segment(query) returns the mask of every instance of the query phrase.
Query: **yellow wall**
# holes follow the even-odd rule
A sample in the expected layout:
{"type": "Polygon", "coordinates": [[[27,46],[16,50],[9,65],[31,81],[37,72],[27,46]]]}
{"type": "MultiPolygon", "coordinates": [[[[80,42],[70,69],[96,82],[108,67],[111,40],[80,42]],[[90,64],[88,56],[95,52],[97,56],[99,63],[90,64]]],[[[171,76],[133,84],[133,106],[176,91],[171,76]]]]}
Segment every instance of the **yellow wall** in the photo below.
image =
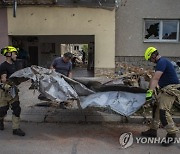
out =
{"type": "Polygon", "coordinates": [[[111,11],[102,9],[90,8],[73,8],[51,7],[17,7],[17,17],[13,18],[12,8],[8,8],[8,35],[95,35],[95,68],[114,68],[115,48],[115,10],[111,11]]]}

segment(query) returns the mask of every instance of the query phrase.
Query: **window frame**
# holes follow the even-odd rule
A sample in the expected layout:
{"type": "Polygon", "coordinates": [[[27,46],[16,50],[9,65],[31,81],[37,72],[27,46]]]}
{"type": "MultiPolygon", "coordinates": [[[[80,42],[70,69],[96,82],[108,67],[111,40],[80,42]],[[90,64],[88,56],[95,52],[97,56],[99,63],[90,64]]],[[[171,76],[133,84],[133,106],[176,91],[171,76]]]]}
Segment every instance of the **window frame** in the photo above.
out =
{"type": "Polygon", "coordinates": [[[78,45],[74,45],[74,49],[75,51],[79,50],[79,46],[78,45]]]}
{"type": "Polygon", "coordinates": [[[179,43],[179,35],[180,29],[179,24],[180,26],[180,20],[178,19],[144,19],[143,35],[143,42],[156,42],[165,43],[163,42],[168,43],[179,43]],[[176,21],[177,23],[177,36],[176,40],[166,39],[162,39],[163,35],[162,37],[163,33],[163,22],[167,22],[169,21],[176,21]],[[159,26],[159,39],[145,39],[145,31],[146,33],[145,27],[146,21],[159,21],[160,25],[159,26]]]}

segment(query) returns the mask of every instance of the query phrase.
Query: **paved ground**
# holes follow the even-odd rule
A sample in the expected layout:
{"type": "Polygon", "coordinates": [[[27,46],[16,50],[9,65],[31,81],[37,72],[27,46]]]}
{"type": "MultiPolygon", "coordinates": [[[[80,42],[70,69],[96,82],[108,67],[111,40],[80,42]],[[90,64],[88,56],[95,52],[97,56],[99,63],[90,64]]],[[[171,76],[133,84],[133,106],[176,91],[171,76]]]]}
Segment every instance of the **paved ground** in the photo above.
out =
{"type": "MultiPolygon", "coordinates": [[[[99,125],[67,124],[42,123],[22,123],[22,128],[26,131],[27,135],[24,137],[13,136],[11,132],[11,123],[5,123],[6,130],[0,132],[0,153],[3,154],[64,154],[120,154],[160,154],[158,153],[168,154],[172,153],[174,154],[178,154],[180,149],[180,144],[177,144],[170,147],[162,147],[161,145],[147,144],[139,144],[135,143],[130,147],[126,149],[121,149],[119,143],[119,137],[122,133],[127,132],[132,132],[134,136],[139,136],[140,132],[146,129],[146,127],[141,125],[129,125],[125,124],[117,125],[99,125]]],[[[165,135],[165,131],[161,130],[157,133],[161,137],[165,135]]],[[[180,134],[177,135],[180,137],[180,134]]]]}
{"type": "Polygon", "coordinates": [[[21,107],[24,108],[26,108],[34,106],[34,105],[42,102],[42,101],[38,99],[38,97],[40,93],[39,94],[38,90],[29,90],[29,88],[31,85],[31,80],[27,80],[29,81],[23,82],[18,86],[18,87],[20,91],[19,92],[19,99],[21,103],[21,107]]]}
{"type": "MultiPolygon", "coordinates": [[[[139,144],[135,143],[127,149],[121,149],[119,143],[119,137],[122,133],[127,132],[132,132],[134,136],[139,136],[141,131],[145,130],[147,128],[145,126],[134,124],[129,125],[125,124],[117,125],[105,125],[83,124],[77,124],[35,123],[22,123],[22,127],[24,131],[28,134],[24,137],[12,136],[11,123],[7,122],[5,124],[6,129],[2,133],[0,130],[0,154],[55,154],[96,154],[133,154],[131,153],[140,154],[160,154],[158,153],[168,154],[172,153],[175,154],[179,153],[180,149],[180,143],[167,148],[152,144],[139,144]]],[[[69,117],[74,117],[73,121],[79,120],[83,121],[79,112],[73,111],[69,113],[65,110],[60,111],[53,108],[48,108],[34,107],[35,104],[43,102],[37,99],[39,93],[36,91],[34,95],[33,90],[28,90],[30,83],[29,81],[20,84],[20,98],[22,110],[22,120],[29,121],[42,122],[47,121],[52,122],[61,121],[67,119],[66,121],[71,121],[72,118],[68,120],[69,117]],[[62,120],[58,119],[62,118],[62,120]]],[[[87,113],[86,118],[86,123],[88,120],[88,116],[93,116],[95,120],[102,115],[98,113],[94,114],[87,113]]],[[[157,134],[162,137],[166,134],[162,129],[157,134]]],[[[109,114],[105,116],[111,119],[114,119],[109,114]]],[[[120,121],[120,117],[116,117],[115,120],[120,121]]],[[[11,120],[11,114],[6,118],[11,120]]],[[[104,119],[104,115],[100,120],[104,119]]],[[[81,113],[84,115],[84,111],[81,113]]],[[[177,135],[180,137],[180,134],[177,135]]],[[[131,119],[129,122],[131,123],[131,119]]]]}

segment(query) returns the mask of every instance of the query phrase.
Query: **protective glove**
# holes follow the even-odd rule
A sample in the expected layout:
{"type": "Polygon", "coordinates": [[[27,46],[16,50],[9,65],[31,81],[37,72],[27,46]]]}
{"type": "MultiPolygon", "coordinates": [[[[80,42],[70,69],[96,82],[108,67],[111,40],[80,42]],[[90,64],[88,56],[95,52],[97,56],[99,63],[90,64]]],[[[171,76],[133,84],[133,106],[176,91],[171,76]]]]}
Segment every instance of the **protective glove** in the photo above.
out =
{"type": "Polygon", "coordinates": [[[145,109],[151,107],[153,107],[153,99],[154,101],[153,94],[153,90],[147,90],[146,95],[146,101],[143,107],[145,109]]]}
{"type": "Polygon", "coordinates": [[[146,100],[147,104],[148,102],[152,103],[153,99],[153,90],[147,90],[146,95],[146,100]]]}

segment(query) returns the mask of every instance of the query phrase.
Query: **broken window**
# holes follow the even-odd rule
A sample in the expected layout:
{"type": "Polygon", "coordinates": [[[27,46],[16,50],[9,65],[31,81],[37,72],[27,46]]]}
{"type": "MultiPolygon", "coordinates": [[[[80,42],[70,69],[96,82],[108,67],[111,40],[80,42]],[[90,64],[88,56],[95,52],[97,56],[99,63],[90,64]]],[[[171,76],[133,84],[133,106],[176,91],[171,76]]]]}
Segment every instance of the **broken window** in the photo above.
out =
{"type": "Polygon", "coordinates": [[[160,25],[159,21],[146,21],[145,26],[145,38],[148,39],[159,39],[159,23],[160,25]]]}
{"type": "Polygon", "coordinates": [[[179,21],[177,20],[145,20],[145,26],[144,41],[149,42],[174,42],[172,41],[177,42],[179,39],[179,21]]]}

